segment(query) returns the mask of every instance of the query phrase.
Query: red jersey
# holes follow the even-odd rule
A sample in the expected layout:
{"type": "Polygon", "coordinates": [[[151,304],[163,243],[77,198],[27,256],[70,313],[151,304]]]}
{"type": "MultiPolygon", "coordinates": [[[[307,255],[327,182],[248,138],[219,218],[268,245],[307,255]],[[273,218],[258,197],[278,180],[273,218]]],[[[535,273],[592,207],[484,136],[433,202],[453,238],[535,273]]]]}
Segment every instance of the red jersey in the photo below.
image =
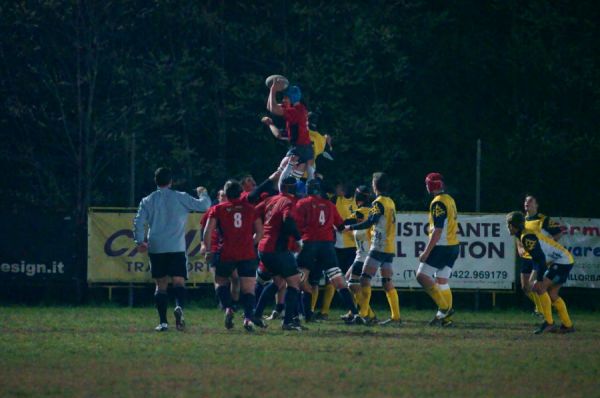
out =
{"type": "MultiPolygon", "coordinates": [[[[215,228],[211,235],[211,247],[207,248],[210,252],[215,253],[220,252],[222,245],[222,240],[218,228],[215,228]]],[[[201,233],[203,233],[208,223],[208,220],[215,206],[212,206],[203,216],[200,222],[201,229],[201,233]]]]}
{"type": "Polygon", "coordinates": [[[216,205],[213,209],[210,217],[216,219],[218,227],[223,237],[223,245],[221,250],[220,261],[226,262],[247,260],[256,258],[253,239],[255,216],[255,211],[252,205],[239,199],[236,199],[216,205]]]}
{"type": "Polygon", "coordinates": [[[298,228],[301,232],[303,241],[335,241],[335,235],[334,228],[343,225],[344,221],[341,217],[335,205],[330,201],[319,196],[312,195],[297,201],[295,216],[298,228]]]}
{"type": "Polygon", "coordinates": [[[294,212],[295,198],[291,195],[283,194],[279,194],[267,198],[256,207],[257,216],[263,219],[264,228],[263,231],[263,238],[259,241],[258,250],[262,252],[287,251],[288,237],[282,230],[284,222],[289,217],[293,217],[294,212]]]}
{"type": "Polygon", "coordinates": [[[283,116],[286,122],[286,131],[291,145],[311,145],[311,142],[308,129],[308,111],[302,103],[297,103],[293,106],[285,105],[283,107],[283,116]]]}

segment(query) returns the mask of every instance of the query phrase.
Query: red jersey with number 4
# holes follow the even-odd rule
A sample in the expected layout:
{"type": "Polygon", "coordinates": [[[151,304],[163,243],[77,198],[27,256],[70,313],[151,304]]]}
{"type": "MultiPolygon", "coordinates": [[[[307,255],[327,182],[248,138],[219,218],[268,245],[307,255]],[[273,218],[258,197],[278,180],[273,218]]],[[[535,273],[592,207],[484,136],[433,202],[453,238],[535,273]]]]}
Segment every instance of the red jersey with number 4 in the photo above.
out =
{"type": "Polygon", "coordinates": [[[297,103],[293,106],[287,105],[283,105],[283,116],[286,122],[286,131],[291,145],[310,145],[311,143],[308,128],[308,113],[306,107],[301,103],[297,103]]]}
{"type": "Polygon", "coordinates": [[[223,242],[220,257],[220,261],[224,262],[250,260],[256,258],[253,239],[255,215],[255,210],[252,205],[239,199],[219,204],[212,208],[210,218],[214,218],[217,222],[217,226],[221,234],[223,242]]]}
{"type": "Polygon", "coordinates": [[[288,237],[283,233],[282,228],[285,220],[289,217],[293,217],[294,210],[295,198],[291,195],[279,194],[267,198],[256,207],[257,217],[262,218],[264,227],[263,232],[263,238],[259,241],[258,250],[265,253],[277,251],[287,251],[288,237]]]}
{"type": "Polygon", "coordinates": [[[302,241],[335,241],[335,235],[334,228],[343,225],[344,221],[341,217],[335,205],[330,201],[317,196],[311,195],[298,201],[296,205],[296,211],[295,218],[302,237],[302,241]]]}

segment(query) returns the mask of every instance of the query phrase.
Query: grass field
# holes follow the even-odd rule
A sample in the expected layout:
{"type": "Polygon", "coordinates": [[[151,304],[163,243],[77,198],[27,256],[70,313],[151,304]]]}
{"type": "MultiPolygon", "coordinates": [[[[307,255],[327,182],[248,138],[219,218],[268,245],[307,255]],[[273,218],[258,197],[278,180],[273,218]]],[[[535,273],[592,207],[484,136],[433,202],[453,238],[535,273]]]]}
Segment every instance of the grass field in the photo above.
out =
{"type": "Polygon", "coordinates": [[[190,308],[185,312],[189,328],[184,332],[157,333],[152,330],[156,322],[154,308],[78,307],[8,307],[0,308],[0,395],[13,397],[79,396],[98,396],[293,397],[433,396],[553,396],[588,397],[600,395],[600,313],[572,313],[578,332],[573,334],[533,336],[531,332],[536,319],[524,312],[468,312],[455,315],[456,327],[452,329],[431,328],[425,325],[432,312],[403,310],[405,324],[400,328],[346,326],[336,321],[310,325],[310,330],[301,333],[281,332],[278,323],[272,323],[269,329],[250,335],[242,330],[239,318],[234,329],[227,332],[222,326],[222,314],[215,309],[190,308]]]}

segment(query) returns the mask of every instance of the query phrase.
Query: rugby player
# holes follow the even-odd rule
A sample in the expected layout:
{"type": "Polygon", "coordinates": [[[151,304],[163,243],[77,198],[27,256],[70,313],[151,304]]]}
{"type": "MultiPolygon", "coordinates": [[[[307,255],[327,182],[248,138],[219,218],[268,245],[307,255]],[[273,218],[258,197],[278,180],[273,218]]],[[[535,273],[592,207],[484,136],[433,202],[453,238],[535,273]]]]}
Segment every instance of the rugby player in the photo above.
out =
{"type": "MultiPolygon", "coordinates": [[[[206,255],[206,253],[211,252],[212,254],[210,261],[207,261],[210,271],[214,277],[216,265],[219,260],[219,256],[222,243],[221,237],[219,233],[219,229],[215,228],[212,233],[211,240],[211,247],[207,248],[205,244],[204,237],[205,230],[208,223],[210,208],[209,211],[205,212],[200,222],[200,232],[201,246],[200,255],[206,255]]],[[[211,208],[226,201],[226,198],[224,190],[220,189],[217,194],[217,203],[210,207],[211,208]]],[[[215,293],[217,288],[217,284],[215,279],[214,283],[215,293]]],[[[237,272],[235,272],[235,276],[237,279],[237,272]]]]}
{"type": "Polygon", "coordinates": [[[454,325],[450,317],[454,312],[452,305],[452,294],[448,281],[454,264],[459,254],[459,242],[457,238],[457,229],[458,229],[456,204],[453,198],[444,192],[444,180],[442,175],[438,173],[429,173],[425,180],[426,189],[433,198],[429,207],[429,240],[424,250],[419,257],[420,264],[417,273],[417,280],[438,306],[438,310],[430,325],[440,325],[446,327],[454,325]]]}
{"type": "MultiPolygon", "coordinates": [[[[336,235],[335,250],[339,265],[344,275],[352,265],[356,252],[356,245],[353,232],[344,230],[340,231],[336,231],[336,235]]],[[[332,199],[341,217],[345,220],[350,218],[357,207],[355,199],[351,189],[346,184],[338,183],[335,188],[335,195],[332,199]]],[[[316,315],[317,319],[328,319],[329,309],[336,290],[328,279],[324,291],[320,312],[316,315]]]]}
{"type": "MultiPolygon", "coordinates": [[[[370,248],[370,242],[372,237],[371,228],[363,230],[356,230],[353,232],[356,246],[356,254],[352,266],[347,270],[346,277],[350,289],[354,295],[358,304],[361,293],[360,284],[360,278],[364,264],[370,248]]],[[[355,224],[367,220],[369,216],[370,190],[366,185],[362,185],[356,188],[354,196],[357,207],[350,219],[344,221],[348,224],[355,224]]],[[[370,307],[366,320],[368,324],[377,323],[376,315],[370,307]]],[[[350,312],[342,316],[343,320],[349,319],[352,315],[350,312]]]]}
{"type": "Polygon", "coordinates": [[[295,218],[302,237],[303,247],[297,259],[299,268],[302,273],[303,304],[306,322],[313,321],[313,315],[311,307],[312,299],[312,286],[317,286],[322,273],[325,273],[332,284],[337,290],[346,306],[353,316],[347,319],[347,323],[362,323],[342,272],[338,265],[334,245],[334,228],[343,229],[344,221],[331,201],[322,198],[321,184],[319,179],[313,179],[307,183],[307,197],[299,200],[296,205],[295,218]]]}
{"type": "Polygon", "coordinates": [[[257,184],[256,183],[252,175],[248,174],[248,175],[243,176],[241,180],[240,181],[243,190],[241,196],[240,196],[242,200],[248,201],[248,195],[255,189],[257,184]]]}
{"type": "Polygon", "coordinates": [[[506,218],[509,232],[520,240],[524,250],[532,257],[534,271],[537,271],[536,280],[532,288],[539,296],[544,317],[544,321],[533,333],[538,334],[549,332],[570,333],[575,331],[564,300],[558,294],[561,287],[567,280],[568,276],[574,265],[574,259],[570,252],[557,242],[540,231],[528,230],[525,226],[525,217],[523,213],[516,211],[508,214],[506,218]],[[561,320],[560,330],[556,328],[552,315],[552,306],[556,309],[561,320]]]}
{"type": "MultiPolygon", "coordinates": [[[[545,215],[538,212],[539,206],[536,198],[532,195],[526,195],[524,202],[525,218],[525,228],[537,232],[541,232],[557,241],[561,238],[562,233],[560,225],[545,215]]],[[[516,239],[518,253],[521,260],[521,269],[520,276],[522,289],[527,297],[534,303],[536,307],[535,314],[543,317],[541,305],[539,297],[536,293],[532,291],[532,286],[536,278],[535,272],[533,272],[533,261],[528,253],[524,249],[519,239],[516,239]]]]}
{"type": "MultiPolygon", "coordinates": [[[[259,263],[256,274],[256,282],[255,295],[257,299],[256,309],[261,315],[265,307],[275,294],[277,294],[277,302],[276,307],[270,316],[266,318],[267,320],[278,319],[283,312],[284,308],[284,297],[286,286],[285,280],[267,270],[261,260],[259,263]]],[[[279,193],[275,187],[275,183],[279,180],[279,174],[276,172],[257,186],[253,179],[248,185],[253,187],[245,196],[246,200],[256,206],[263,202],[267,198],[278,194],[279,193]]]]}
{"type": "Polygon", "coordinates": [[[234,310],[233,311],[229,282],[232,272],[236,269],[240,278],[241,294],[241,300],[244,310],[244,317],[243,326],[248,331],[253,331],[253,325],[264,326],[261,319],[254,319],[254,309],[256,301],[254,293],[257,264],[257,259],[254,245],[262,238],[263,227],[261,219],[255,217],[255,210],[253,206],[240,198],[242,187],[240,183],[234,180],[230,180],[225,184],[224,189],[227,201],[209,209],[209,219],[204,238],[207,247],[211,247],[212,230],[219,227],[223,243],[220,255],[220,260],[215,269],[215,280],[217,284],[217,294],[222,306],[225,310],[225,327],[230,330],[233,326],[234,310]]]}
{"type": "MultiPolygon", "coordinates": [[[[276,115],[283,117],[286,123],[286,131],[290,144],[290,148],[286,155],[280,164],[279,170],[281,173],[279,181],[279,186],[281,191],[282,181],[289,176],[297,178],[301,178],[307,169],[307,163],[314,158],[314,154],[308,131],[308,113],[305,106],[300,101],[302,96],[299,86],[289,86],[283,93],[283,100],[281,104],[276,102],[277,84],[272,84],[267,102],[267,110],[276,115]]],[[[313,179],[313,175],[309,174],[308,180],[313,179]]]]}
{"type": "MultiPolygon", "coordinates": [[[[316,125],[313,120],[316,116],[311,112],[309,112],[309,136],[313,149],[313,159],[307,162],[307,169],[304,174],[303,178],[309,179],[309,176],[315,176],[316,170],[316,159],[321,155],[329,160],[333,160],[332,137],[327,134],[323,135],[316,130],[316,125]]],[[[289,137],[281,132],[270,117],[262,117],[261,122],[268,126],[275,138],[284,141],[289,141],[289,137]]],[[[284,167],[287,163],[280,165],[280,167],[284,167]]]]}
{"type": "MultiPolygon", "coordinates": [[[[267,269],[275,275],[281,276],[287,282],[287,288],[285,296],[285,314],[282,325],[282,329],[299,331],[303,329],[297,318],[297,307],[299,298],[300,274],[297,268],[295,258],[289,249],[289,237],[292,236],[301,247],[301,237],[294,220],[294,211],[295,203],[294,192],[297,180],[291,176],[281,180],[281,193],[267,198],[260,204],[256,208],[259,217],[264,220],[264,234],[258,245],[259,257],[267,269]]],[[[257,318],[262,317],[262,313],[257,309],[254,314],[257,318]]]]}
{"type": "Polygon", "coordinates": [[[158,332],[168,331],[168,325],[166,312],[168,303],[167,289],[170,277],[172,282],[176,300],[176,305],[174,312],[177,330],[183,330],[185,326],[183,311],[185,296],[185,281],[188,275],[185,236],[185,227],[187,223],[189,212],[194,211],[204,212],[210,207],[210,199],[204,187],[197,187],[198,200],[188,194],[171,189],[173,181],[171,169],[160,167],[155,172],[154,180],[158,189],[141,200],[134,220],[133,235],[138,252],[143,253],[148,250],[152,276],[155,281],[156,288],[154,297],[160,321],[159,325],[154,329],[158,332]],[[149,227],[146,241],[145,225],[149,227]]]}
{"type": "Polygon", "coordinates": [[[371,280],[379,267],[380,269],[382,282],[391,312],[390,318],[378,324],[383,325],[400,325],[401,321],[398,295],[392,281],[393,272],[392,263],[396,248],[396,210],[394,201],[386,194],[389,188],[388,176],[382,172],[373,173],[372,187],[377,197],[372,203],[367,220],[353,225],[346,225],[345,229],[348,231],[363,230],[372,228],[372,239],[371,244],[360,279],[361,285],[361,293],[359,302],[361,318],[366,318],[369,313],[371,293],[371,280]]]}

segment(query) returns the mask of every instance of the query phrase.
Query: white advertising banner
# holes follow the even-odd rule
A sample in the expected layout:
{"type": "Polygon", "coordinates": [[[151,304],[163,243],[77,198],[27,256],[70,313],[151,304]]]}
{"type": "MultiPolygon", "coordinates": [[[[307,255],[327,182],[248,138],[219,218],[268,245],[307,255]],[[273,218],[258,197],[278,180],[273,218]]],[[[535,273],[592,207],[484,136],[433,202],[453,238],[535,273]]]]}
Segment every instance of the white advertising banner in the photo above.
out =
{"type": "MultiPolygon", "coordinates": [[[[459,225],[458,235],[460,242],[460,254],[454,265],[450,283],[452,288],[469,289],[511,290],[515,281],[515,245],[514,238],[510,236],[506,227],[505,214],[487,214],[475,215],[463,214],[458,217],[459,225]]],[[[396,287],[421,287],[416,280],[416,274],[419,264],[418,257],[428,242],[428,213],[397,213],[397,239],[396,256],[393,263],[394,271],[393,281],[396,287]]],[[[373,281],[375,286],[381,286],[379,272],[373,281]]]]}
{"type": "Polygon", "coordinates": [[[554,220],[560,223],[563,227],[563,235],[558,241],[569,250],[574,257],[575,263],[565,286],[569,287],[600,288],[600,219],[578,218],[554,218],[554,220]]]}

